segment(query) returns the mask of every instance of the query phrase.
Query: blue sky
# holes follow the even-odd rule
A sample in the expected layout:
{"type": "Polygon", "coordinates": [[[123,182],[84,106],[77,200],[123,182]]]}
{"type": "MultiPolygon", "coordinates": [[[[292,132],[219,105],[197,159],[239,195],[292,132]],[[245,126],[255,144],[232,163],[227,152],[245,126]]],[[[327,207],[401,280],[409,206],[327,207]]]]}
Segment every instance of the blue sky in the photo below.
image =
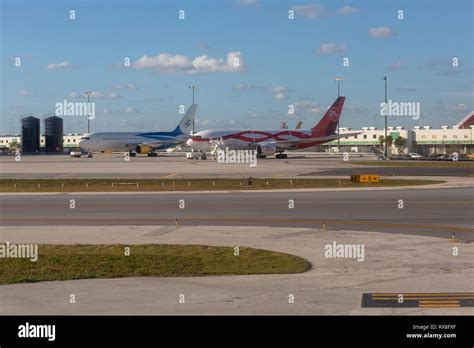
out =
{"type": "MultiPolygon", "coordinates": [[[[379,109],[384,97],[383,75],[388,75],[389,98],[396,101],[421,103],[421,118],[415,121],[407,117],[388,120],[390,124],[410,127],[416,125],[453,125],[473,108],[473,4],[471,0],[363,1],[267,1],[253,0],[135,1],[89,0],[83,1],[1,0],[1,101],[0,133],[19,132],[19,115],[31,113],[38,117],[54,112],[56,103],[64,101],[82,102],[85,89],[92,91],[97,115],[92,127],[95,131],[133,131],[141,129],[141,114],[145,130],[172,130],[179,121],[178,105],[191,103],[190,85],[196,84],[197,130],[229,128],[278,128],[281,121],[286,120],[292,128],[298,120],[303,120],[303,128],[313,127],[337,95],[336,75],[344,76],[340,92],[348,98],[340,125],[355,128],[384,125],[379,109]],[[295,105],[296,113],[288,115],[288,105],[295,105]],[[130,58],[131,67],[123,67],[126,56],[130,58]],[[452,57],[458,57],[459,67],[453,67],[452,57]],[[288,19],[288,10],[294,10],[295,19],[288,19]],[[21,58],[21,67],[14,66],[16,57],[21,58]],[[185,10],[185,19],[179,19],[179,10],[185,10]],[[343,58],[349,58],[349,66],[343,67],[343,58]],[[404,19],[397,19],[399,9],[403,11],[404,19]],[[75,20],[68,18],[71,10],[75,11],[75,20]]],[[[83,132],[86,128],[86,118],[65,117],[65,132],[83,132]]]]}

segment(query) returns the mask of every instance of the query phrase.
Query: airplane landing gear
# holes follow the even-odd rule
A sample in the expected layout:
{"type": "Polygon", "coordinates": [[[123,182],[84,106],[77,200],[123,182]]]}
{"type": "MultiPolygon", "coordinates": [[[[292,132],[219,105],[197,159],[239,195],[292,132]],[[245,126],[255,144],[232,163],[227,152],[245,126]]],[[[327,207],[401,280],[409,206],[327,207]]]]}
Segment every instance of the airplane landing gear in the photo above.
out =
{"type": "Polygon", "coordinates": [[[276,153],[276,158],[279,159],[286,159],[288,158],[287,154],[282,153],[278,153],[277,155],[276,153]]]}

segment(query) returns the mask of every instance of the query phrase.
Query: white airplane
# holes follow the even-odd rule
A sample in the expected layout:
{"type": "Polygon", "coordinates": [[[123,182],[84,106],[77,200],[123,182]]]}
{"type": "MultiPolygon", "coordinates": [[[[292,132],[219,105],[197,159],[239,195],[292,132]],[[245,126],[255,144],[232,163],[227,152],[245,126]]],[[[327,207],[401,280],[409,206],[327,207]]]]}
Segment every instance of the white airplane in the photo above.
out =
{"type": "Polygon", "coordinates": [[[360,132],[340,134],[335,133],[342,110],[344,105],[345,97],[338,97],[316,126],[309,130],[244,130],[240,131],[232,130],[208,130],[197,132],[187,141],[187,145],[191,147],[194,151],[200,151],[205,159],[205,152],[214,151],[216,147],[224,148],[228,147],[231,150],[241,150],[256,149],[259,157],[264,157],[276,154],[276,158],[287,158],[287,154],[282,153],[287,150],[299,150],[308,148],[340,138],[345,138],[362,133],[360,132]]]}
{"type": "Polygon", "coordinates": [[[190,137],[190,134],[193,129],[193,124],[197,106],[196,104],[192,104],[174,131],[168,132],[109,132],[85,134],[79,141],[79,146],[89,152],[97,152],[109,150],[114,152],[127,151],[141,153],[149,153],[155,150],[160,150],[175,146],[179,144],[185,144],[190,137]]]}

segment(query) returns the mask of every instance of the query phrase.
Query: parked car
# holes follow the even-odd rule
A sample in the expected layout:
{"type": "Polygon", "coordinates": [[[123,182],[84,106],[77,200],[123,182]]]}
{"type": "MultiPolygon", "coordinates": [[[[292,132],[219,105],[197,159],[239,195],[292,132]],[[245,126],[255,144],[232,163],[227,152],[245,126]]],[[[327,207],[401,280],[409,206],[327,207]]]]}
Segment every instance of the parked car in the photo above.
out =
{"type": "Polygon", "coordinates": [[[417,153],[409,153],[405,155],[405,158],[412,159],[420,159],[424,157],[417,153]]]}

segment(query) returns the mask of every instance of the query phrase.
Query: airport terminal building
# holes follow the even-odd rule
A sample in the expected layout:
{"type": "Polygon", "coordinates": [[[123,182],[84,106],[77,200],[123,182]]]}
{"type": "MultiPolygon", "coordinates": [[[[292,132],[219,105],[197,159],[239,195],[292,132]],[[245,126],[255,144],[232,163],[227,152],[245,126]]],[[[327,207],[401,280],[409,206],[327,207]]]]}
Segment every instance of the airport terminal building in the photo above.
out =
{"type": "MultiPolygon", "coordinates": [[[[448,155],[455,152],[466,155],[474,153],[473,131],[474,129],[474,112],[471,112],[455,126],[443,126],[440,128],[433,128],[430,126],[417,126],[412,129],[406,129],[400,126],[387,128],[387,136],[392,137],[392,145],[388,148],[389,155],[402,155],[411,152],[419,153],[424,156],[441,155],[448,155]]],[[[330,142],[320,146],[320,151],[334,152],[338,151],[338,145],[341,152],[375,152],[381,149],[385,130],[374,127],[363,127],[362,130],[353,130],[350,128],[339,128],[340,134],[360,131],[364,133],[337,141],[330,142]]]]}
{"type": "MultiPolygon", "coordinates": [[[[400,155],[411,152],[415,152],[425,156],[430,156],[436,154],[451,154],[454,152],[461,154],[469,154],[474,153],[474,144],[473,137],[474,125],[468,128],[464,128],[444,126],[439,129],[435,129],[429,126],[423,126],[408,130],[402,127],[388,127],[387,131],[387,135],[392,137],[392,145],[389,149],[389,154],[396,155],[400,155]],[[396,140],[400,137],[405,139],[403,147],[396,147],[396,140]]],[[[362,134],[339,140],[339,151],[344,152],[373,152],[373,150],[382,147],[380,139],[385,133],[384,129],[378,129],[375,127],[365,127],[361,130],[362,134]]],[[[337,152],[338,141],[333,141],[320,146],[322,151],[333,152],[337,152]]],[[[360,131],[347,128],[340,128],[340,134],[360,131]]]]}

